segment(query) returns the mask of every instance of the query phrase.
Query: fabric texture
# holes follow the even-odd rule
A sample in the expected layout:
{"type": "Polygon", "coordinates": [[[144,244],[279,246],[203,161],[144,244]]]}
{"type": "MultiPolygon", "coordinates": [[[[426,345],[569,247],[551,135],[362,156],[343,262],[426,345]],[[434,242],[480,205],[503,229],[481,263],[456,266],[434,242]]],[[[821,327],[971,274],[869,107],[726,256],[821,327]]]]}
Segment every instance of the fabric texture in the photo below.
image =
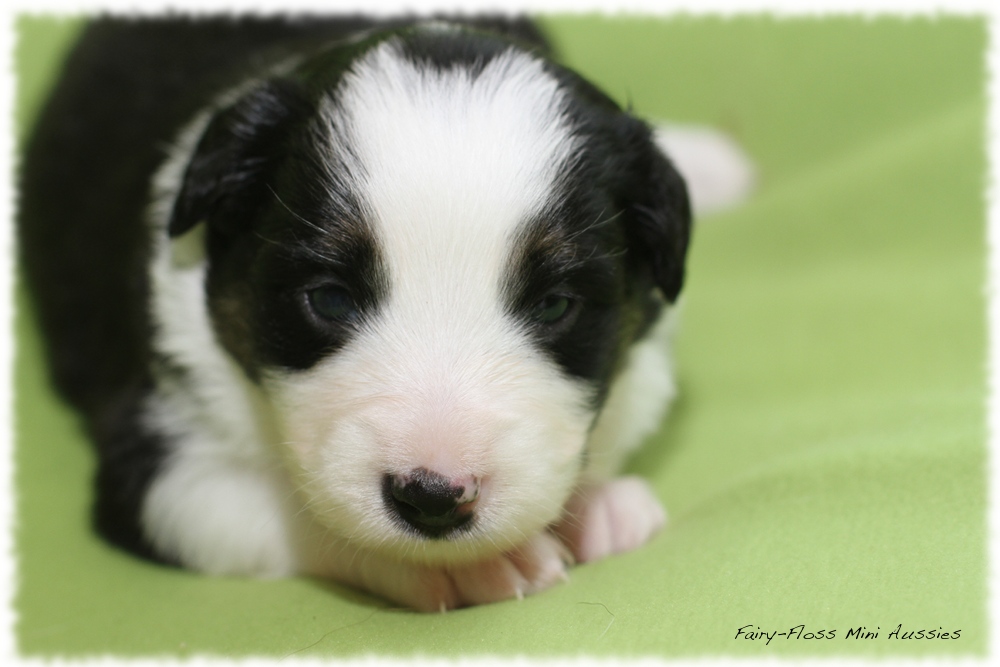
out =
{"type": "MultiPolygon", "coordinates": [[[[273,581],[214,579],[149,564],[107,547],[90,532],[88,518],[93,459],[74,415],[54,398],[44,378],[36,333],[21,291],[16,326],[17,640],[21,654],[35,656],[468,656],[596,656],[979,655],[987,651],[985,205],[986,19],[977,18],[912,19],[843,17],[821,19],[552,16],[541,19],[564,60],[643,117],[710,125],[731,132],[759,166],[759,187],[747,205],[696,224],[676,349],[681,394],[672,415],[629,465],[650,481],[671,514],[668,528],[643,550],[573,569],[568,583],[527,599],[439,614],[417,614],[332,583],[303,578],[273,581]],[[917,639],[919,630],[960,636],[917,639]],[[847,636],[861,626],[878,637],[847,636]],[[747,640],[758,632],[787,634],[747,640]]],[[[17,51],[19,136],[23,136],[79,23],[21,17],[17,51]]]]}

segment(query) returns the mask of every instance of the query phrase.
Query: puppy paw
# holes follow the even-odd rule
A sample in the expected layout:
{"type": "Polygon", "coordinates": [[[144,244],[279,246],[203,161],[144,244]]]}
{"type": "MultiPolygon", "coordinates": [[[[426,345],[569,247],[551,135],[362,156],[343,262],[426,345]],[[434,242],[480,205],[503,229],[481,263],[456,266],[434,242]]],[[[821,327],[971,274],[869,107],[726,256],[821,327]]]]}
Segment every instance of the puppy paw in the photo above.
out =
{"type": "Polygon", "coordinates": [[[565,516],[554,529],[579,562],[590,562],[611,555],[630,551],[644,544],[666,524],[666,515],[662,506],[645,481],[637,477],[621,477],[600,486],[591,486],[578,490],[567,504],[565,516]]]}
{"type": "Polygon", "coordinates": [[[450,567],[449,573],[456,587],[462,605],[477,605],[513,598],[520,598],[548,588],[567,579],[566,568],[572,561],[572,556],[558,539],[547,531],[536,535],[516,549],[498,557],[470,564],[450,567]]]}
{"type": "Polygon", "coordinates": [[[325,554],[319,561],[307,570],[308,574],[332,580],[375,595],[397,605],[426,612],[436,612],[454,608],[460,605],[460,597],[450,576],[443,569],[388,559],[372,552],[344,547],[334,552],[325,554]]]}
{"type": "Polygon", "coordinates": [[[550,533],[544,532],[532,537],[514,550],[482,561],[450,566],[428,566],[385,559],[374,553],[342,549],[333,557],[328,556],[321,567],[311,568],[311,573],[336,579],[344,583],[369,591],[401,605],[426,612],[435,612],[523,597],[545,589],[567,579],[566,569],[572,562],[572,556],[560,540],[550,533]]]}
{"type": "Polygon", "coordinates": [[[676,125],[659,125],[654,132],[657,143],[674,163],[678,170],[685,179],[695,218],[732,208],[747,199],[754,188],[756,180],[756,170],[753,163],[740,146],[726,134],[708,127],[676,125]]]}

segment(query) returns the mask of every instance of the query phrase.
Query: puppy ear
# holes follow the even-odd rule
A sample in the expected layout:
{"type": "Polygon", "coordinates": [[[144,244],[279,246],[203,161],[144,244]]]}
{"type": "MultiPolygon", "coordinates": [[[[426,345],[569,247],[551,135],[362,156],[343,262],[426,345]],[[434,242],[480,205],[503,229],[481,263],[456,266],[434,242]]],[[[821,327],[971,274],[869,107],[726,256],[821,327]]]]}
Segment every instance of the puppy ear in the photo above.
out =
{"type": "Polygon", "coordinates": [[[309,113],[310,107],[302,91],[292,81],[272,80],[261,84],[229,106],[216,113],[205,130],[187,166],[168,226],[170,236],[175,237],[184,233],[200,222],[207,221],[218,228],[227,229],[261,203],[267,192],[266,178],[286,151],[285,143],[292,127],[309,113]]]}
{"type": "Polygon", "coordinates": [[[624,140],[625,154],[630,162],[626,172],[623,201],[630,252],[638,259],[647,263],[654,281],[669,303],[676,300],[683,284],[686,253],[690,238],[692,215],[686,184],[678,171],[657,146],[648,125],[625,115],[624,140]]]}

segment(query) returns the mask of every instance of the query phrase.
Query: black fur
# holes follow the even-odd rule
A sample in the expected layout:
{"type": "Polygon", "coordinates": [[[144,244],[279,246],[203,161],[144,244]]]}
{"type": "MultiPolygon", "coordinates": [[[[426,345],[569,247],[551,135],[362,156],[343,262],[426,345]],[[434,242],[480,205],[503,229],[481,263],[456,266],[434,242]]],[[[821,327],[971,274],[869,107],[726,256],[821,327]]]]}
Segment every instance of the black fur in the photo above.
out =
{"type": "Polygon", "coordinates": [[[484,30],[468,30],[460,33],[450,32],[426,32],[407,35],[402,52],[417,64],[443,70],[459,66],[474,77],[479,75],[484,67],[492,60],[515,45],[522,50],[544,54],[548,49],[536,40],[511,39],[510,35],[501,35],[484,30]]]}

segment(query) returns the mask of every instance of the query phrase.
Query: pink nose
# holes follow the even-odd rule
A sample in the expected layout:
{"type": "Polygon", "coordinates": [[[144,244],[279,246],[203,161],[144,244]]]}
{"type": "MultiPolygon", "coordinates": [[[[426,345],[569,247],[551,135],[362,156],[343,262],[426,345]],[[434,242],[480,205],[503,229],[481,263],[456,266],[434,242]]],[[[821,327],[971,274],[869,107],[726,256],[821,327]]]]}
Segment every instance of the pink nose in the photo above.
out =
{"type": "Polygon", "coordinates": [[[471,476],[451,479],[424,468],[418,468],[406,474],[385,474],[383,480],[383,495],[390,513],[399,518],[407,526],[430,538],[442,538],[470,524],[480,488],[479,478],[471,476]]]}

